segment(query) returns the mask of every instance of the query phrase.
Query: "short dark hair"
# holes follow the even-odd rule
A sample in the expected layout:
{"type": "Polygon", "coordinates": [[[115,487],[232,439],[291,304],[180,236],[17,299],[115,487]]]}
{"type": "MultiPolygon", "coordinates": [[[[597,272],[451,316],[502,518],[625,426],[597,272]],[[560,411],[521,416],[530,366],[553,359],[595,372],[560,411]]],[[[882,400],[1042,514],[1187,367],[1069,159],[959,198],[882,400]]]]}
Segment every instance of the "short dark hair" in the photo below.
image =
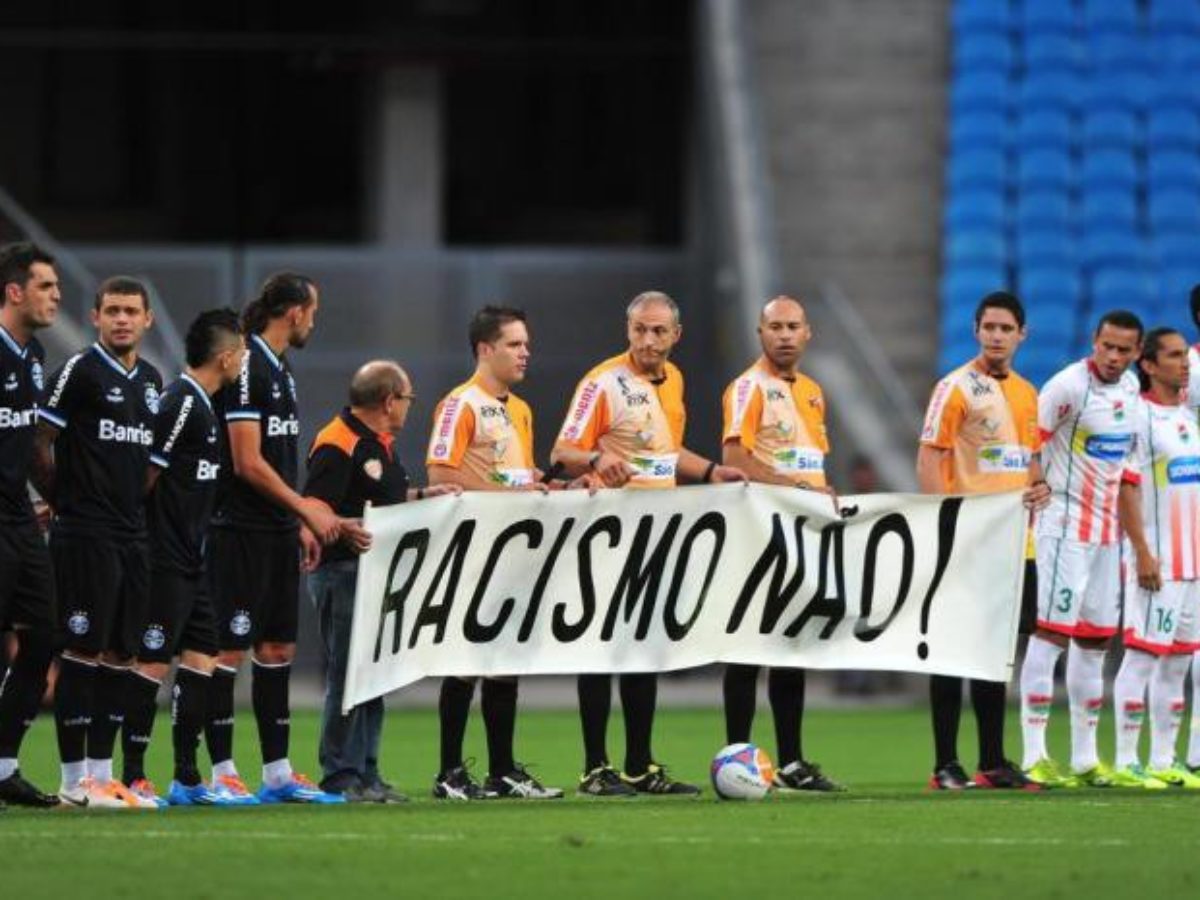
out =
{"type": "Polygon", "coordinates": [[[487,305],[473,315],[468,328],[468,338],[473,356],[478,357],[478,343],[492,343],[498,339],[504,326],[515,321],[526,322],[526,315],[523,310],[511,307],[487,305]]]}
{"type": "Polygon", "coordinates": [[[260,287],[259,294],[247,304],[242,313],[242,328],[247,335],[261,333],[271,320],[282,317],[292,308],[311,304],[316,286],[315,281],[307,276],[292,272],[280,272],[269,276],[260,287]]]}
{"type": "Polygon", "coordinates": [[[1119,309],[1109,311],[1102,315],[1096,327],[1094,335],[1098,336],[1103,327],[1107,325],[1120,329],[1136,330],[1139,343],[1144,338],[1145,329],[1141,320],[1136,314],[1128,310],[1119,309]]]}
{"type": "Polygon", "coordinates": [[[1141,353],[1137,363],[1137,373],[1142,390],[1147,391],[1150,387],[1150,377],[1142,364],[1147,361],[1157,363],[1157,358],[1164,338],[1173,335],[1183,336],[1176,328],[1164,326],[1151,329],[1145,334],[1141,353]]]}
{"type": "Polygon", "coordinates": [[[240,337],[241,331],[238,313],[229,307],[206,310],[199,314],[190,325],[185,337],[185,356],[187,365],[194,368],[206,364],[215,357],[224,339],[229,336],[240,337]]]}
{"type": "Polygon", "coordinates": [[[1019,328],[1024,328],[1026,321],[1025,309],[1021,301],[1013,294],[1002,291],[997,291],[986,295],[980,302],[975,312],[974,323],[977,331],[987,308],[991,308],[1007,310],[1014,316],[1019,328]]]}
{"type": "Polygon", "coordinates": [[[8,284],[14,283],[23,288],[30,279],[32,266],[37,263],[54,265],[55,261],[54,257],[34,243],[25,241],[8,244],[0,248],[0,305],[5,304],[5,291],[8,284]]]}
{"type": "Polygon", "coordinates": [[[1191,290],[1190,295],[1190,306],[1193,322],[1200,327],[1200,284],[1196,284],[1191,290]]]}
{"type": "Polygon", "coordinates": [[[119,275],[105,279],[97,288],[94,301],[94,310],[100,310],[103,298],[108,295],[127,296],[139,296],[142,300],[145,309],[149,311],[150,305],[149,292],[143,282],[130,276],[119,275]]]}

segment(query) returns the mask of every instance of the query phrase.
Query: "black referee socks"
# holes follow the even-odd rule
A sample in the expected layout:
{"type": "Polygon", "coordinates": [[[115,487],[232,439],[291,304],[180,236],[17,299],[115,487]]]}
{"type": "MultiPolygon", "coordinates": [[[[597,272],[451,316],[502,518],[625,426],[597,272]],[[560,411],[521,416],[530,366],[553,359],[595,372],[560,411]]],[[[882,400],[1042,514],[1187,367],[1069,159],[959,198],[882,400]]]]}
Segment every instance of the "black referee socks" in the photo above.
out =
{"type": "Polygon", "coordinates": [[[623,709],[626,733],[625,774],[636,777],[647,772],[652,761],[651,734],[657,696],[657,674],[626,674],[619,677],[619,686],[623,709]]]}
{"type": "Polygon", "coordinates": [[[46,685],[46,676],[53,652],[53,639],[50,633],[27,629],[16,631],[18,652],[9,671],[0,688],[0,758],[18,758],[23,737],[36,716],[46,685]]]}
{"type": "Polygon", "coordinates": [[[735,664],[726,664],[723,680],[723,694],[726,729],[726,740],[728,744],[749,742],[756,708],[756,697],[758,666],[735,664]]]}
{"type": "MultiPolygon", "coordinates": [[[[1006,707],[1006,688],[1005,683],[970,680],[969,685],[979,736],[979,769],[987,771],[1003,764],[1003,732],[1006,707]]],[[[935,747],[935,770],[957,760],[957,740],[962,704],[962,679],[946,676],[931,676],[930,691],[935,747]]]]}
{"type": "Polygon", "coordinates": [[[234,693],[237,670],[217,665],[209,681],[208,690],[207,716],[205,725],[206,743],[213,766],[233,760],[234,693]]]}
{"type": "Polygon", "coordinates": [[[177,668],[172,694],[172,730],[175,764],[175,780],[186,786],[192,786],[201,782],[196,758],[199,736],[204,726],[211,676],[182,665],[177,668]]]}
{"type": "Polygon", "coordinates": [[[518,691],[518,683],[514,680],[484,679],[481,691],[481,708],[486,731],[489,760],[489,775],[498,778],[509,774],[516,768],[513,751],[518,691]]]}
{"type": "Polygon", "coordinates": [[[472,699],[474,692],[474,682],[452,677],[443,678],[439,698],[440,754],[440,775],[444,775],[463,765],[463,742],[472,699]]]}
{"type": "Polygon", "coordinates": [[[132,668],[127,675],[128,682],[125,717],[122,732],[123,766],[123,781],[127,786],[139,779],[145,778],[144,757],[151,738],[155,718],[157,694],[161,685],[159,681],[132,668]]]}
{"type": "Polygon", "coordinates": [[[290,702],[289,697],[290,663],[266,664],[253,659],[252,674],[252,703],[258,727],[263,766],[287,758],[290,734],[290,702]]]}
{"type": "Polygon", "coordinates": [[[54,709],[59,752],[62,763],[81,763],[85,758],[88,730],[91,719],[96,677],[97,663],[80,661],[63,655],[60,661],[59,675],[56,683],[54,709]]]}
{"type": "Polygon", "coordinates": [[[780,767],[803,760],[801,745],[801,731],[805,697],[805,673],[802,669],[772,667],[768,674],[768,696],[774,719],[777,747],[777,762],[780,767]]]}
{"type": "Polygon", "coordinates": [[[606,743],[606,728],[611,709],[611,677],[606,674],[584,674],[577,677],[577,687],[585,756],[584,772],[588,772],[608,762],[606,743]]]}

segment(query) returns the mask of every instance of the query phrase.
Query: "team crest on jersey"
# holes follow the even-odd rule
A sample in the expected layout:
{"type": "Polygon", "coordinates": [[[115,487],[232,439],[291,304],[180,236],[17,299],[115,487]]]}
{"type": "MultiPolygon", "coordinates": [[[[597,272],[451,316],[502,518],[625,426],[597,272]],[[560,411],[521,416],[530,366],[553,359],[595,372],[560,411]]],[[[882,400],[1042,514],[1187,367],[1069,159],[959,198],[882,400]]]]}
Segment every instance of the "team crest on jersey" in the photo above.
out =
{"type": "Polygon", "coordinates": [[[287,378],[288,388],[292,399],[294,403],[297,398],[297,394],[295,381],[291,373],[287,372],[287,378]]]}
{"type": "Polygon", "coordinates": [[[212,444],[216,444],[218,440],[217,429],[214,425],[210,430],[207,439],[207,443],[212,444]]]}
{"type": "Polygon", "coordinates": [[[236,611],[230,622],[229,628],[233,634],[240,637],[249,634],[251,627],[251,619],[248,611],[242,609],[236,611]]]}
{"type": "Polygon", "coordinates": [[[377,459],[369,459],[363,463],[363,472],[370,478],[377,481],[381,479],[383,472],[383,466],[381,461],[377,459]]]}
{"type": "Polygon", "coordinates": [[[68,618],[67,623],[68,630],[73,634],[80,636],[87,634],[90,628],[90,620],[88,614],[81,610],[77,610],[68,618]]]}
{"type": "Polygon", "coordinates": [[[282,390],[278,382],[272,382],[271,389],[271,396],[273,400],[279,400],[282,396],[282,390]]]}
{"type": "Polygon", "coordinates": [[[1188,443],[1190,440],[1190,433],[1185,423],[1179,422],[1177,425],[1178,434],[1180,439],[1183,443],[1188,443]]]}
{"type": "Polygon", "coordinates": [[[152,384],[145,385],[144,398],[147,409],[153,414],[157,414],[159,407],[159,393],[156,387],[152,384]]]}
{"type": "Polygon", "coordinates": [[[155,624],[147,627],[143,636],[143,644],[148,650],[156,651],[162,648],[165,643],[165,633],[162,626],[155,624]]]}
{"type": "Polygon", "coordinates": [[[1113,415],[1115,420],[1119,422],[1123,420],[1125,416],[1124,401],[1119,399],[1113,401],[1113,415]]]}
{"type": "Polygon", "coordinates": [[[44,378],[43,368],[40,362],[35,360],[32,364],[30,370],[32,380],[35,387],[38,391],[42,390],[44,386],[43,382],[44,378]]]}
{"type": "Polygon", "coordinates": [[[19,382],[16,373],[12,371],[4,383],[4,391],[14,391],[19,387],[19,382]]]}

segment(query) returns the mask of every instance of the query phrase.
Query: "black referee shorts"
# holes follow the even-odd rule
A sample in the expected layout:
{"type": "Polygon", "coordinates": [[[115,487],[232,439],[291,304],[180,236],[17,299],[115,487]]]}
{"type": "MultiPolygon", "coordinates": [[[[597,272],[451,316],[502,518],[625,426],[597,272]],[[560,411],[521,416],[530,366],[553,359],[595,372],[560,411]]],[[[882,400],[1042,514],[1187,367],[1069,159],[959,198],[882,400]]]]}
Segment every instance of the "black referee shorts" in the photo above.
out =
{"type": "Polygon", "coordinates": [[[207,577],[202,573],[189,574],[165,569],[154,569],[151,574],[150,598],[137,650],[138,659],[142,661],[169,663],[174,656],[183,651],[192,651],[214,657],[219,652],[216,617],[208,591],[207,577]]]}
{"type": "Polygon", "coordinates": [[[55,604],[55,587],[49,551],[40,530],[34,520],[0,522],[0,631],[17,625],[40,630],[53,631],[57,623],[55,604]]]}
{"type": "Polygon", "coordinates": [[[245,650],[264,642],[295,643],[298,625],[300,546],[297,530],[274,532],[215,527],[210,530],[207,545],[207,561],[212,599],[218,625],[218,642],[221,650],[245,650]]]}
{"type": "Polygon", "coordinates": [[[52,530],[50,544],[57,589],[61,646],[90,655],[113,651],[124,657],[135,655],[149,591],[149,571],[147,541],[126,536],[68,533],[52,530]]]}

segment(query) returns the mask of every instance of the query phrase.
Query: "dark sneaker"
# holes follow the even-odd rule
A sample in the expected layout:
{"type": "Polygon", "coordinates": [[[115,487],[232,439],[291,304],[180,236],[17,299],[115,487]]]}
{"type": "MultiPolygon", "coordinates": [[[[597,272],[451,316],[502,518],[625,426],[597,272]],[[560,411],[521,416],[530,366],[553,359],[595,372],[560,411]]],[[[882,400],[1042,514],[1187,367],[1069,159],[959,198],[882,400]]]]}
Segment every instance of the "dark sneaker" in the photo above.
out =
{"type": "Polygon", "coordinates": [[[495,792],[500,798],[545,799],[558,799],[563,797],[564,793],[561,789],[545,787],[539,782],[518,762],[512,771],[500,777],[489,776],[484,785],[485,789],[495,792]]]}
{"type": "Polygon", "coordinates": [[[973,779],[974,784],[977,788],[986,789],[1007,789],[1029,791],[1039,791],[1044,789],[1044,785],[1030,778],[1017,766],[1009,760],[1003,760],[1000,766],[992,769],[977,771],[973,779]]]}
{"type": "Polygon", "coordinates": [[[0,781],[0,806],[7,804],[39,808],[50,808],[59,805],[60,800],[57,795],[43,793],[24,778],[17,769],[9,778],[0,781]]]}
{"type": "Polygon", "coordinates": [[[935,770],[929,781],[929,787],[934,790],[962,790],[974,787],[974,783],[958,761],[952,761],[939,769],[935,770]]]}
{"type": "Polygon", "coordinates": [[[698,786],[673,780],[668,775],[665,767],[655,763],[651,763],[647,772],[637,777],[632,777],[626,774],[622,774],[621,779],[629,786],[639,793],[680,796],[687,795],[695,796],[700,794],[701,790],[698,786]]]}
{"type": "Polygon", "coordinates": [[[364,788],[364,793],[374,802],[386,804],[394,804],[405,803],[410,800],[406,795],[395,789],[393,785],[381,780],[377,780],[364,788]]]}
{"type": "Polygon", "coordinates": [[[817,764],[801,760],[790,764],[776,771],[773,780],[774,786],[781,791],[845,792],[846,788],[842,785],[833,781],[823,774],[817,764]]]}
{"type": "Polygon", "coordinates": [[[593,769],[581,776],[577,792],[582,795],[601,797],[635,797],[637,792],[622,780],[621,776],[610,766],[606,764],[593,769]]]}
{"type": "Polygon", "coordinates": [[[464,801],[496,799],[498,795],[475,782],[465,766],[460,766],[452,770],[440,774],[436,777],[433,792],[433,798],[464,801]]]}

